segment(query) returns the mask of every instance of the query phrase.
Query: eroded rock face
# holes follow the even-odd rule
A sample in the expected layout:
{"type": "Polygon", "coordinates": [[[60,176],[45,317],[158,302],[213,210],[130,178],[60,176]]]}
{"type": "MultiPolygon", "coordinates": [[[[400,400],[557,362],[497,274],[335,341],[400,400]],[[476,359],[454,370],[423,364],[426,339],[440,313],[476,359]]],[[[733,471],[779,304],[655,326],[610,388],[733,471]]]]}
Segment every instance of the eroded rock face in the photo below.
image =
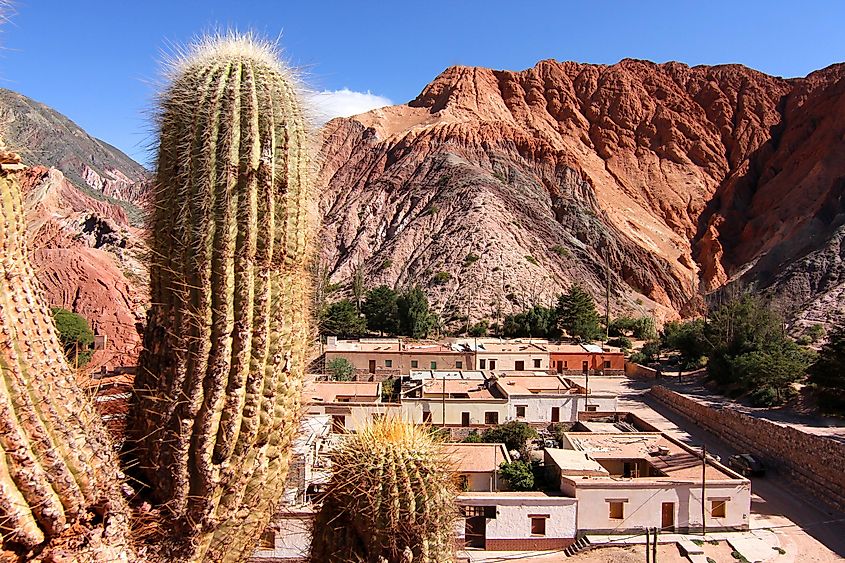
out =
{"type": "MultiPolygon", "coordinates": [[[[357,265],[362,263],[369,284],[401,285],[422,282],[446,317],[491,318],[532,303],[546,303],[575,281],[585,284],[602,303],[609,273],[612,311],[652,311],[660,318],[692,313],[700,306],[700,292],[713,290],[742,275],[778,294],[806,275],[790,265],[828,247],[842,218],[845,136],[844,66],[834,66],[801,79],[774,78],[741,66],[697,67],[626,60],[611,66],[543,61],[522,73],[463,67],[447,68],[412,102],[328,123],[322,137],[321,210],[324,217],[322,259],[336,282],[348,281],[357,265]],[[444,285],[431,280],[440,270],[452,274],[444,285]]],[[[799,300],[808,305],[833,283],[808,282],[799,300]]],[[[840,279],[841,263],[828,258],[815,261],[826,278],[840,279]]]]}
{"type": "Polygon", "coordinates": [[[95,370],[100,367],[135,366],[142,342],[138,330],[148,306],[147,275],[142,256],[145,251],[142,232],[131,226],[123,209],[116,205],[91,198],[68,181],[60,171],[43,167],[33,167],[20,173],[30,238],[30,256],[39,280],[43,284],[50,305],[77,312],[90,321],[95,334],[107,336],[106,349],[96,352],[88,369],[95,370]]]}

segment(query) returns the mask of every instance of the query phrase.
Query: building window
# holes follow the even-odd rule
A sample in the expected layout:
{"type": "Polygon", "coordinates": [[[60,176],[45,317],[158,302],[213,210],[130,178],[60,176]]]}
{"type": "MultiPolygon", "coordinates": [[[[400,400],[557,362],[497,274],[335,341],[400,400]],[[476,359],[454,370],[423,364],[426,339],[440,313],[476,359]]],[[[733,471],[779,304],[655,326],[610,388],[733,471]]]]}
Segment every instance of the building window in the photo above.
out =
{"type": "Polygon", "coordinates": [[[411,368],[418,368],[418,360],[411,360],[411,368]]]}
{"type": "Polygon", "coordinates": [[[456,369],[463,369],[463,362],[461,361],[456,361],[456,369]]]}
{"type": "Polygon", "coordinates": [[[390,368],[392,367],[392,360],[388,359],[389,360],[385,360],[385,367],[390,368]]]}
{"type": "Polygon", "coordinates": [[[516,406],[516,416],[519,418],[524,418],[526,415],[526,406],[523,406],[519,405],[521,406],[516,406]]]}
{"type": "Polygon", "coordinates": [[[545,536],[546,532],[546,521],[550,515],[530,515],[529,517],[531,521],[531,536],[545,536]]]}
{"type": "Polygon", "coordinates": [[[489,364],[489,369],[492,370],[496,369],[496,360],[494,359],[490,359],[489,364]]]}
{"type": "Polygon", "coordinates": [[[437,362],[435,361],[431,361],[430,364],[430,369],[432,370],[436,370],[437,368],[437,362]]]}
{"type": "Polygon", "coordinates": [[[541,368],[541,359],[533,359],[533,367],[536,368],[541,368]]]}
{"type": "Polygon", "coordinates": [[[564,361],[563,364],[564,369],[568,369],[568,361],[564,361]]]}
{"type": "Polygon", "coordinates": [[[486,369],[486,359],[479,359],[479,368],[482,369],[486,369]]]}
{"type": "Polygon", "coordinates": [[[711,516],[714,518],[726,518],[726,500],[712,500],[711,503],[711,516]]]}
{"type": "Polygon", "coordinates": [[[275,549],[275,531],[271,529],[267,529],[261,534],[259,544],[259,549],[275,549]]]}
{"type": "Polygon", "coordinates": [[[463,492],[469,492],[469,476],[464,474],[458,475],[458,489],[463,492]]]}
{"type": "Polygon", "coordinates": [[[485,412],[485,424],[492,425],[498,424],[498,412],[485,412]]]}
{"type": "Polygon", "coordinates": [[[586,412],[597,412],[597,405],[587,405],[586,408],[586,412]]]}
{"type": "Polygon", "coordinates": [[[604,368],[606,369],[610,369],[611,365],[611,364],[610,360],[605,360],[604,363],[604,368]]]}
{"type": "Polygon", "coordinates": [[[609,519],[624,519],[624,501],[609,501],[609,519]]]}
{"type": "Polygon", "coordinates": [[[496,518],[496,506],[463,506],[459,509],[462,516],[467,517],[484,517],[494,519],[496,518]]]}
{"type": "Polygon", "coordinates": [[[524,361],[515,361],[515,371],[524,371],[525,367],[524,366],[524,361]]]}

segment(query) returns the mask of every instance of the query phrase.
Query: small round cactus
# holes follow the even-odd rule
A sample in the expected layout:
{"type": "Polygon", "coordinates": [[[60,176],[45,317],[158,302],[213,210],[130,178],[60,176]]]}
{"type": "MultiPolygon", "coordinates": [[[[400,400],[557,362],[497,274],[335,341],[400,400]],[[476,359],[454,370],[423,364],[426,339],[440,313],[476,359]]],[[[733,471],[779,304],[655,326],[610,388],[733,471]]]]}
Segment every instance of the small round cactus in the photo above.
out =
{"type": "Polygon", "coordinates": [[[354,561],[378,563],[430,563],[455,561],[455,485],[449,469],[450,465],[437,440],[433,439],[429,429],[392,419],[381,419],[359,433],[349,437],[332,455],[332,477],[322,497],[322,504],[312,529],[311,562],[337,563],[354,561]]]}

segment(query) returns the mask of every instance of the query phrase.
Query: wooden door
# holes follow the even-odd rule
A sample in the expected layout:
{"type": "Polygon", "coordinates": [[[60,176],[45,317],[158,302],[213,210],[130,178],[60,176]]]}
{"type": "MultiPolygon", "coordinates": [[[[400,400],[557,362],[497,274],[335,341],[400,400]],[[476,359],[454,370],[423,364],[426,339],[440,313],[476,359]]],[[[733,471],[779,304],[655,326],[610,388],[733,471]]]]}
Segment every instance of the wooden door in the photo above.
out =
{"type": "Polygon", "coordinates": [[[472,517],[467,517],[465,522],[465,542],[467,547],[470,547],[484,549],[486,541],[486,516],[474,516],[472,517]]]}
{"type": "Polygon", "coordinates": [[[374,360],[369,360],[369,373],[375,373],[376,369],[376,361],[374,360]]]}
{"type": "Polygon", "coordinates": [[[462,426],[466,427],[470,426],[470,413],[468,412],[462,412],[462,423],[461,421],[462,426]]]}
{"type": "Polygon", "coordinates": [[[668,503],[664,502],[662,505],[662,510],[661,527],[663,532],[674,531],[674,503],[668,503]]]}
{"type": "Polygon", "coordinates": [[[551,412],[551,422],[555,423],[560,421],[560,407],[552,407],[551,412]]]}

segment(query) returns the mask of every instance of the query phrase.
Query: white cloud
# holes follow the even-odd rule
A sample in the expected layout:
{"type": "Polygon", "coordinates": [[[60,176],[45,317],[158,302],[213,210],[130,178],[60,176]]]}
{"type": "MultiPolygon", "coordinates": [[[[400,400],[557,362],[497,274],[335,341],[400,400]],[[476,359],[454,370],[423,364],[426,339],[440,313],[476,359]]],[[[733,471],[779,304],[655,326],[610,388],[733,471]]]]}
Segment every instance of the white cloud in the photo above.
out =
{"type": "Polygon", "coordinates": [[[322,124],[336,117],[347,117],[363,113],[376,108],[393,105],[392,101],[385,97],[366,92],[358,92],[344,88],[339,90],[315,92],[308,95],[313,111],[315,121],[322,124]]]}

